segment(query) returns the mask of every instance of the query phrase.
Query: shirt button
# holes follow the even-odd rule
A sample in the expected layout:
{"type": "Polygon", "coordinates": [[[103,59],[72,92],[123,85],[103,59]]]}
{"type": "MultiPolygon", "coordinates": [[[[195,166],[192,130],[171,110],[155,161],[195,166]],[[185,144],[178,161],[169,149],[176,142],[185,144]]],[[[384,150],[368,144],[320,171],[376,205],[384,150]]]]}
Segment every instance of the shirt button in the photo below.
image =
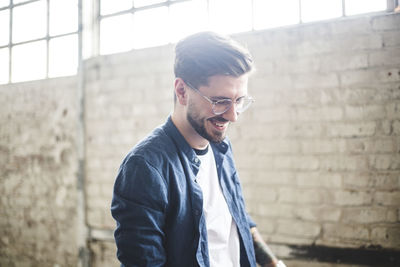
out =
{"type": "Polygon", "coordinates": [[[198,160],[200,159],[196,158],[194,159],[195,163],[198,163],[200,161],[198,160]]]}

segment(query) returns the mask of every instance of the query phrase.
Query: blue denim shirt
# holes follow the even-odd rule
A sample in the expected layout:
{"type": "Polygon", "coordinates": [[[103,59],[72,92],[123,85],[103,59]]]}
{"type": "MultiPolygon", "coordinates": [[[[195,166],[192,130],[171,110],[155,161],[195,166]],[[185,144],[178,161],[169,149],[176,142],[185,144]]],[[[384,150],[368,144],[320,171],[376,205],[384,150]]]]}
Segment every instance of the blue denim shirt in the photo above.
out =
{"type": "MultiPolygon", "coordinates": [[[[187,267],[193,266],[210,267],[209,261],[207,235],[203,207],[203,201],[201,188],[196,182],[196,176],[199,170],[200,162],[193,150],[182,136],[169,117],[166,123],[155,130],[147,137],[133,148],[126,157],[121,165],[115,182],[111,210],[112,215],[117,222],[117,226],[114,234],[117,247],[117,256],[123,266],[143,266],[154,267],[158,266],[187,267]]],[[[256,267],[253,244],[250,228],[255,226],[246,211],[239,180],[234,163],[230,143],[226,138],[221,144],[211,143],[214,153],[220,185],[232,216],[237,226],[240,240],[240,258],[241,266],[256,267]]]]}

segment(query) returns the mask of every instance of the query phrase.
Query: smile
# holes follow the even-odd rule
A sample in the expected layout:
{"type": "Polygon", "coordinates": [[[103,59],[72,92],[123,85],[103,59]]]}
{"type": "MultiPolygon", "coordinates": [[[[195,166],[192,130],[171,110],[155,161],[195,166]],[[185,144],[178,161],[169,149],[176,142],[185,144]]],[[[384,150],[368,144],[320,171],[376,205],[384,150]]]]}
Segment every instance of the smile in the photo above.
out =
{"type": "Polygon", "coordinates": [[[214,119],[209,119],[209,120],[212,124],[214,127],[215,128],[220,131],[226,129],[229,123],[230,122],[225,120],[223,121],[220,119],[212,118],[214,119]]]}

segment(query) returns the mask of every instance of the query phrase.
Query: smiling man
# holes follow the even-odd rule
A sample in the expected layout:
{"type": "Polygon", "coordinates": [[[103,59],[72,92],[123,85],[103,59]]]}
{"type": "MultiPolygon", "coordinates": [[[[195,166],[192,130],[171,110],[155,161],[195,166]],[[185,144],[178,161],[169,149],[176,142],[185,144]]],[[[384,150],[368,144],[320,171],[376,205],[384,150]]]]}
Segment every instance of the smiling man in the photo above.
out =
{"type": "Polygon", "coordinates": [[[131,150],[122,163],[115,183],[111,211],[117,223],[115,238],[118,250],[117,256],[123,266],[160,266],[183,267],[199,266],[223,267],[256,266],[256,261],[262,266],[284,266],[282,262],[278,261],[261,238],[253,222],[246,211],[238,175],[234,162],[230,143],[226,135],[227,129],[254,101],[248,94],[247,88],[249,75],[253,68],[252,58],[248,51],[230,38],[210,32],[203,32],[189,36],[176,45],[174,93],[175,97],[174,111],[165,124],[157,128],[131,150]]]}

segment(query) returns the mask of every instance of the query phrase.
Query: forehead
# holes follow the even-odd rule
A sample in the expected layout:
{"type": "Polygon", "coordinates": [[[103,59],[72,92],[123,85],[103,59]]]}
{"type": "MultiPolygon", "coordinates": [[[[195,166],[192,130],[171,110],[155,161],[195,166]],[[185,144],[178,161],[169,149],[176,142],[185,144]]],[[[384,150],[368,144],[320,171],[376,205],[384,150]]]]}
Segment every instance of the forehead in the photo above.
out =
{"type": "Polygon", "coordinates": [[[201,86],[200,88],[203,92],[208,94],[208,95],[213,97],[232,98],[238,97],[247,94],[248,74],[244,74],[238,77],[222,75],[218,75],[212,76],[208,78],[208,86],[201,86]]]}

